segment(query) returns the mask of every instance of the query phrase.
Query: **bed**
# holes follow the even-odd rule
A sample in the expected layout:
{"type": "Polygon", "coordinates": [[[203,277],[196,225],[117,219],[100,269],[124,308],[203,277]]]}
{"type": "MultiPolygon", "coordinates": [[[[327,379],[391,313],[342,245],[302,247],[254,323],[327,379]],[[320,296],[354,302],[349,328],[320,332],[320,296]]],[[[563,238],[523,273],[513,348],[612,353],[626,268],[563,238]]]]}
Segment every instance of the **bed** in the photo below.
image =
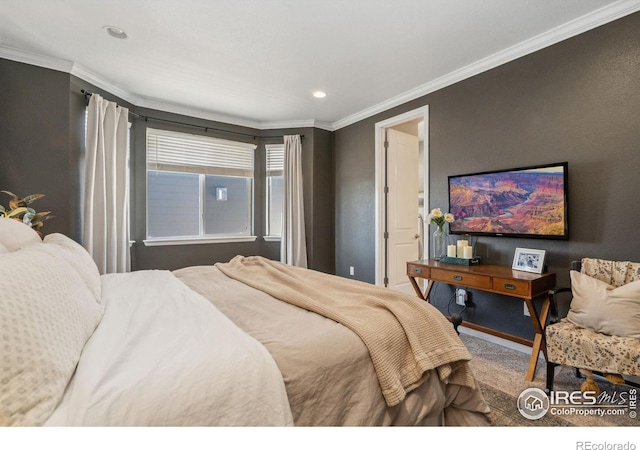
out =
{"type": "MultiPolygon", "coordinates": [[[[330,309],[323,315],[294,303],[305,294],[295,293],[293,302],[271,295],[284,287],[287,292],[297,282],[267,281],[263,268],[269,266],[313,290],[313,279],[342,288],[369,289],[369,285],[305,269],[293,268],[258,257],[237,257],[225,264],[190,267],[175,271],[153,270],[100,276],[85,248],[66,236],[56,233],[37,239],[21,229],[17,235],[11,219],[0,219],[0,283],[16,288],[0,298],[0,337],[3,349],[0,370],[0,425],[88,426],[274,426],[489,425],[489,409],[467,364],[470,356],[444,317],[429,318],[429,340],[448,343],[419,357],[417,378],[413,361],[397,368],[378,352],[390,351],[406,359],[407,351],[396,352],[392,330],[378,330],[373,339],[347,319],[341,324],[330,309]],[[243,269],[255,282],[238,280],[243,269]],[[436,365],[426,371],[423,364],[436,365]]],[[[418,299],[411,299],[411,308],[425,309],[418,299]]],[[[336,299],[337,306],[344,307],[343,299],[336,299]]],[[[361,318],[354,322],[372,322],[361,318]]]]}

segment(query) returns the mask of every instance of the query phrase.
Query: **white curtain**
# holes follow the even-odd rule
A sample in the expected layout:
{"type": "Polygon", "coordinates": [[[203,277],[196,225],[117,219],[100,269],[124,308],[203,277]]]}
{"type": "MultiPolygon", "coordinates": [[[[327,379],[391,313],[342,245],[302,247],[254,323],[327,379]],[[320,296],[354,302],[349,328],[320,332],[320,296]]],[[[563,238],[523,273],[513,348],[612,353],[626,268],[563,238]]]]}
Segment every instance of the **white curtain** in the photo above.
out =
{"type": "Polygon", "coordinates": [[[128,131],[128,109],[106,100],[94,93],[90,99],[87,120],[84,191],[83,244],[95,261],[101,274],[130,271],[129,231],[128,222],[128,147],[127,143],[128,131]]]}
{"type": "Polygon", "coordinates": [[[307,258],[304,213],[302,169],[302,149],[300,135],[284,136],[284,194],[281,248],[281,261],[287,264],[307,268],[307,258]]]}

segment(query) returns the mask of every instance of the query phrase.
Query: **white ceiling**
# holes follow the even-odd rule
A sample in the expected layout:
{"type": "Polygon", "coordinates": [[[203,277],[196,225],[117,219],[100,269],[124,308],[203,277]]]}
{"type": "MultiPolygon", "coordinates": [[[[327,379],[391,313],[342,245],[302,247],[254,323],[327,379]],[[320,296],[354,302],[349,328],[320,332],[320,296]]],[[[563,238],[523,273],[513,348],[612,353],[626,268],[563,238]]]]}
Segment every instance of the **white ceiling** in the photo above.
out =
{"type": "Polygon", "coordinates": [[[137,105],[260,128],[281,128],[287,126],[313,126],[333,130],[587,30],[640,10],[640,0],[205,0],[0,0],[0,56],[72,73],[137,105]],[[129,36],[125,41],[112,38],[102,28],[107,25],[123,28],[129,36]],[[315,90],[327,91],[327,97],[320,100],[311,97],[315,90]]]}

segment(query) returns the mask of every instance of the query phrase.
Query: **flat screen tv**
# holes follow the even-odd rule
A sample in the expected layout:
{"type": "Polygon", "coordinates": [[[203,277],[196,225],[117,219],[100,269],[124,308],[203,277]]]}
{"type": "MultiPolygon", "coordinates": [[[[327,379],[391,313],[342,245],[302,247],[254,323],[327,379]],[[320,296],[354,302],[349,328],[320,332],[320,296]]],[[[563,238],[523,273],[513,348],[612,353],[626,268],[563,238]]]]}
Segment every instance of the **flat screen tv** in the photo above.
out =
{"type": "Polygon", "coordinates": [[[457,234],[556,239],[568,239],[568,209],[567,204],[568,162],[526,167],[504,170],[449,176],[449,210],[454,216],[454,222],[449,224],[450,233],[457,234]]]}

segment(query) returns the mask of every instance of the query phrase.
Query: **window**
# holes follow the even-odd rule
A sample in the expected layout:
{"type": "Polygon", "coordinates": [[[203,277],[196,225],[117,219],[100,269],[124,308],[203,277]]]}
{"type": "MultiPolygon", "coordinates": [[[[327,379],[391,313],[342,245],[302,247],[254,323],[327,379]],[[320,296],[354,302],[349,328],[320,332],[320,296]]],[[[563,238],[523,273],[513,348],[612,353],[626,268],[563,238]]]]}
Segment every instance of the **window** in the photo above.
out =
{"type": "Polygon", "coordinates": [[[274,145],[266,145],[266,181],[267,185],[266,192],[267,192],[266,199],[266,233],[267,237],[281,237],[282,233],[283,203],[284,199],[283,184],[284,152],[284,144],[278,144],[274,145]]]}
{"type": "Polygon", "coordinates": [[[196,242],[253,240],[253,193],[255,145],[209,137],[147,128],[147,238],[146,245],[196,242]]]}

